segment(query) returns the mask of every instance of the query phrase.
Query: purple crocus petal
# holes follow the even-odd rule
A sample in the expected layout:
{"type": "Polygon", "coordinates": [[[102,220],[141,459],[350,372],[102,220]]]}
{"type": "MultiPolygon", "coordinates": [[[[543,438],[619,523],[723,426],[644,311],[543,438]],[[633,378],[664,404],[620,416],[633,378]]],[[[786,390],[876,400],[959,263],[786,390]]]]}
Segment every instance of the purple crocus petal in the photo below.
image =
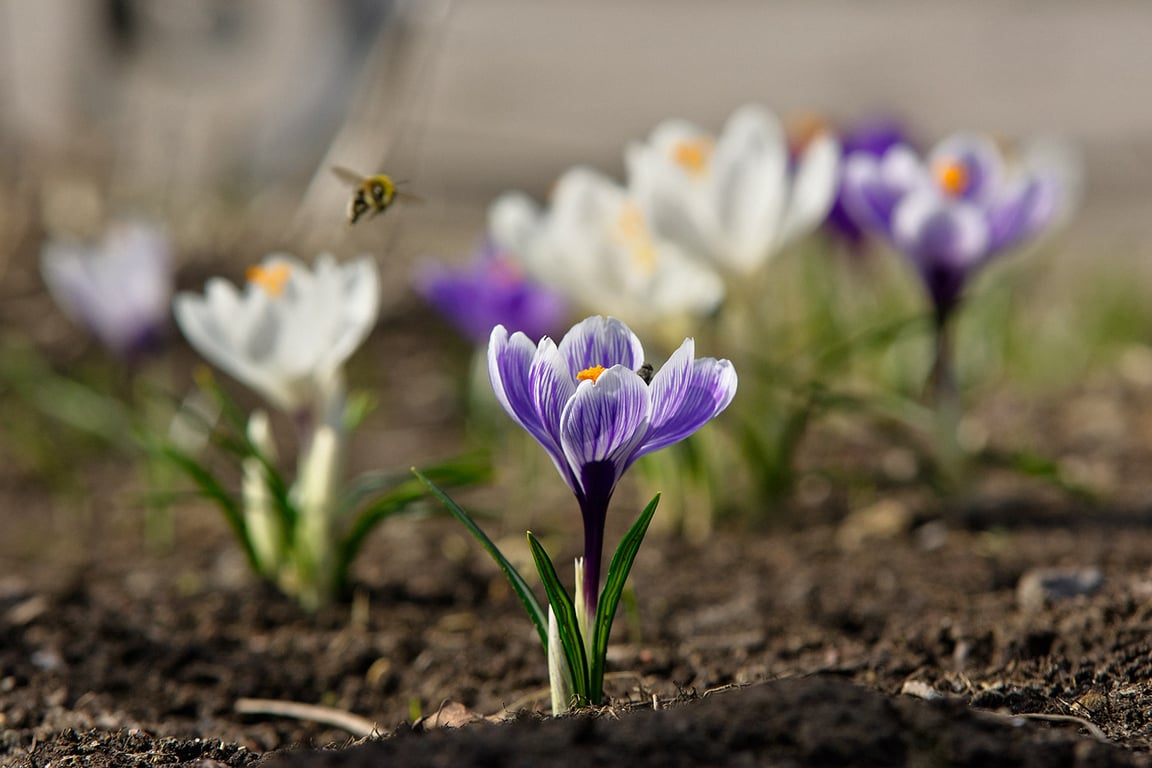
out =
{"type": "Polygon", "coordinates": [[[597,366],[608,368],[620,364],[633,372],[644,363],[643,347],[638,337],[621,321],[613,317],[592,316],[575,325],[564,337],[559,344],[559,352],[567,362],[573,379],[580,371],[597,366]]]}
{"type": "Polygon", "coordinates": [[[164,334],[171,294],[171,250],[164,232],[155,226],[139,221],[124,221],[110,225],[100,243],[94,247],[50,241],[43,248],[41,260],[42,273],[49,290],[63,311],[74,320],[88,327],[106,347],[126,361],[132,362],[155,350],[164,334]]]}
{"type": "Polygon", "coordinates": [[[488,350],[489,374],[495,395],[508,414],[554,456],[563,456],[550,431],[544,424],[536,407],[536,399],[531,384],[530,372],[537,353],[536,345],[522,333],[518,332],[509,337],[507,330],[499,325],[492,330],[488,350]]]}
{"type": "MultiPolygon", "coordinates": [[[[880,158],[897,145],[907,144],[907,133],[900,123],[890,118],[873,118],[856,124],[840,136],[842,157],[846,158],[855,154],[880,158]]],[[[863,243],[864,230],[848,212],[844,198],[844,178],[842,173],[836,198],[826,220],[829,229],[852,247],[857,248],[863,243]]]]}
{"type": "Polygon", "coordinates": [[[944,200],[932,193],[910,195],[897,209],[893,224],[895,245],[914,262],[935,305],[938,317],[945,317],[957,303],[970,272],[989,256],[990,239],[987,222],[978,208],[968,203],[944,200]]]}
{"type": "Polygon", "coordinates": [[[529,371],[529,385],[534,411],[539,416],[542,429],[548,433],[549,441],[540,441],[551,455],[558,469],[575,492],[579,493],[579,485],[567,461],[562,447],[561,428],[563,410],[576,391],[576,381],[568,369],[568,365],[552,340],[546,337],[539,344],[529,371]]]}
{"type": "Polygon", "coordinates": [[[846,156],[855,153],[860,153],[880,157],[896,145],[909,144],[907,131],[899,121],[890,117],[874,117],[860,121],[841,133],[840,138],[842,151],[846,156]]]}
{"type": "Polygon", "coordinates": [[[1059,194],[1056,182],[1051,179],[1033,178],[1018,186],[988,208],[986,212],[991,239],[990,250],[998,250],[1010,247],[1030,237],[1050,223],[1056,216],[1059,204],[1059,194]]]}
{"type": "Polygon", "coordinates": [[[996,194],[1004,174],[1003,162],[999,151],[988,137],[968,135],[955,135],[940,142],[933,150],[928,159],[929,167],[935,174],[940,167],[954,164],[963,168],[965,177],[964,188],[957,197],[965,200],[987,202],[996,194]]]}
{"type": "Polygon", "coordinates": [[[431,305],[468,339],[479,346],[488,340],[491,330],[497,324],[503,325],[511,331],[522,331],[534,341],[557,330],[566,310],[565,304],[558,294],[527,279],[513,263],[498,253],[490,243],[485,243],[476,253],[472,263],[461,269],[450,269],[438,264],[427,264],[420,269],[414,281],[417,289],[431,305]]]}
{"type": "Polygon", "coordinates": [[[664,424],[679,410],[686,395],[693,368],[694,354],[694,340],[688,337],[650,380],[650,386],[653,411],[650,422],[650,429],[658,429],[664,424]]]}
{"type": "Polygon", "coordinates": [[[575,469],[602,462],[610,462],[614,468],[614,475],[617,480],[627,465],[636,446],[646,430],[651,410],[648,386],[632,369],[618,365],[601,373],[595,382],[588,380],[581,382],[566,406],[561,418],[561,433],[564,452],[569,464],[575,469]]]}
{"type": "Polygon", "coordinates": [[[846,210],[856,223],[867,229],[873,229],[891,237],[893,212],[901,200],[913,191],[927,187],[931,183],[923,166],[911,148],[904,145],[899,145],[892,148],[879,160],[872,156],[860,153],[853,154],[846,159],[842,180],[841,191],[846,210]]]}
{"type": "Polygon", "coordinates": [[[653,411],[654,416],[643,442],[635,453],[634,458],[650,453],[686,438],[725,409],[731,403],[737,388],[737,375],[730,361],[711,358],[703,358],[693,361],[689,376],[681,381],[676,373],[668,376],[668,385],[660,380],[668,366],[657,373],[652,382],[653,411]],[[657,399],[679,399],[679,408],[666,410],[657,399]],[[678,395],[671,391],[678,385],[681,391],[678,395]],[[657,422],[655,416],[658,411],[662,420],[657,422]]]}

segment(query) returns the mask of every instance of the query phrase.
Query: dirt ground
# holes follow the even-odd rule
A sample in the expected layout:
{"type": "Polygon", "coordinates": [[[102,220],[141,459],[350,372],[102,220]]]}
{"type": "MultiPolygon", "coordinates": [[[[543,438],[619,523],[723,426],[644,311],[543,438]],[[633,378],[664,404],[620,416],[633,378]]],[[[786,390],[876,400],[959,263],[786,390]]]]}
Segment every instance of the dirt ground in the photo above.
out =
{"type": "MultiPolygon", "coordinates": [[[[1152,410],[1148,388],[1118,376],[1085,385],[1048,407],[1010,399],[981,406],[983,418],[1010,431],[1030,426],[1071,466],[1112,468],[1107,494],[1093,502],[1017,481],[986,480],[975,495],[946,504],[912,484],[878,483],[867,504],[833,487],[817,494],[804,482],[788,514],[771,523],[725,525],[700,543],[652,532],[634,568],[635,608],[621,609],[610,648],[607,709],[556,719],[547,717],[546,667],[533,629],[495,566],[453,521],[438,516],[388,521],[357,565],[354,599],[311,616],[253,580],[215,511],[195,505],[179,508],[171,548],[146,542],[137,508],[98,500],[74,514],[51,501],[43,480],[5,469],[0,516],[0,764],[18,766],[476,765],[572,765],[598,761],[643,766],[698,765],[1123,766],[1151,764],[1152,732],[1152,511],[1145,502],[1148,441],[1139,426],[1152,410]],[[1101,432],[1110,412],[1120,431],[1101,432]],[[290,705],[321,707],[295,714],[290,705]]],[[[858,473],[884,475],[880,455],[827,429],[809,440],[802,463],[855,461],[858,473]]],[[[567,558],[577,540],[575,506],[570,520],[539,511],[531,522],[556,556],[567,558]]],[[[111,497],[130,480],[124,463],[94,461],[82,471],[86,482],[111,497]]],[[[449,443],[451,412],[438,424],[395,424],[390,435],[403,447],[406,428],[449,443]]],[[[526,520],[490,518],[484,523],[501,542],[520,542],[526,520]]],[[[381,343],[421,348],[420,336],[406,326],[381,343]]],[[[611,533],[622,533],[630,494],[622,493],[611,533]]],[[[493,512],[499,493],[486,492],[475,503],[493,512]]]]}

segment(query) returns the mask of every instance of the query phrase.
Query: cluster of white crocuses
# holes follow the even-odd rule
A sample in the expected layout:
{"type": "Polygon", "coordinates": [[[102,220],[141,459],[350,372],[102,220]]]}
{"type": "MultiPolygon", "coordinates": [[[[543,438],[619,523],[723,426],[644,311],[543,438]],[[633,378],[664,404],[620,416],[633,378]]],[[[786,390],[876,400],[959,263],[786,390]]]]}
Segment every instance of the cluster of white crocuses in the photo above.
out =
{"type": "Polygon", "coordinates": [[[266,411],[255,410],[248,420],[247,435],[251,453],[243,459],[241,533],[257,570],[311,608],[330,600],[340,578],[338,516],[346,438],[344,363],[369,335],[378,317],[380,291],[377,267],[369,257],[339,265],[330,255],[319,256],[313,268],[287,255],[274,255],[248,270],[246,287],[239,289],[225,279],[210,279],[203,294],[181,293],[173,301],[176,320],[187,339],[205,358],[265,398],[296,424],[299,451],[295,483],[285,489],[275,468],[278,453],[266,411]]]}
{"type": "Polygon", "coordinates": [[[546,210],[520,192],[507,193],[495,201],[489,211],[489,230],[498,247],[517,258],[535,278],[563,293],[575,303],[643,325],[708,315],[725,299],[726,285],[752,273],[789,242],[818,226],[826,216],[836,195],[840,155],[837,142],[828,134],[816,135],[794,159],[783,126],[769,110],[751,104],[734,112],[718,136],[681,119],[659,124],[646,142],[636,142],[626,150],[627,182],[623,185],[592,169],[579,167],[567,171],[557,182],[546,210]]]}

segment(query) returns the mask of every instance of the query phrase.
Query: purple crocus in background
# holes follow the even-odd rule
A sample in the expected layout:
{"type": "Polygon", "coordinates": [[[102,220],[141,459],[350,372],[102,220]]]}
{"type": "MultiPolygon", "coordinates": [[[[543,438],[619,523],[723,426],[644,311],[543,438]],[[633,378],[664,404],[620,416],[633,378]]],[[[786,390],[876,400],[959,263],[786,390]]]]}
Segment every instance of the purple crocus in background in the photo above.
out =
{"type": "Polygon", "coordinates": [[[998,255],[1036,235],[1057,217],[1064,191],[1058,169],[1008,164],[996,145],[987,136],[955,135],[939,143],[923,161],[910,147],[896,144],[880,157],[858,152],[846,160],[842,189],[846,210],[863,229],[879,233],[908,258],[918,273],[933,304],[937,341],[936,360],[930,380],[930,391],[936,396],[947,395],[952,386],[947,325],[972,274],[998,255]]]}
{"type": "Polygon", "coordinates": [[[485,242],[476,252],[471,263],[462,268],[454,269],[438,263],[424,265],[415,277],[416,287],[420,294],[465,337],[481,348],[488,340],[494,327],[500,325],[536,340],[559,329],[568,311],[566,304],[558,294],[528,279],[517,264],[498,251],[491,242],[485,242]]]}
{"type": "Polygon", "coordinates": [[[605,522],[610,500],[623,473],[638,458],[687,438],[728,406],[737,390],[737,374],[729,361],[694,357],[694,340],[686,339],[654,376],[645,364],[642,343],[622,321],[593,315],[574,326],[557,345],[547,336],[536,345],[522,333],[511,334],[501,325],[492,330],[488,353],[490,378],[498,400],[512,418],[541,443],[578,500],[583,517],[585,536],[582,593],[587,617],[596,616],[605,522]]]}
{"type": "Polygon", "coordinates": [[[984,136],[955,135],[937,145],[924,162],[907,145],[896,145],[879,157],[860,152],[849,157],[844,170],[843,197],[848,214],[864,229],[878,232],[909,258],[922,278],[941,322],[951,314],[970,275],[989,260],[1038,233],[1056,216],[1060,190],[1055,178],[1039,170],[1009,167],[994,143],[984,136]]]}
{"type": "MultiPolygon", "coordinates": [[[[857,122],[839,133],[842,156],[845,160],[852,155],[859,154],[880,158],[893,146],[909,144],[907,131],[899,121],[889,117],[874,117],[857,122]]],[[[845,178],[842,174],[836,196],[825,222],[829,232],[846,245],[851,252],[858,253],[863,249],[866,232],[848,212],[845,202],[845,178]]]]}
{"type": "Polygon", "coordinates": [[[55,301],[68,316],[90,329],[106,347],[125,360],[134,361],[151,351],[158,345],[166,327],[172,290],[171,251],[166,233],[159,227],[139,221],[124,221],[111,224],[99,243],[91,246],[61,241],[52,241],[44,245],[41,255],[41,269],[46,284],[55,301]]]}

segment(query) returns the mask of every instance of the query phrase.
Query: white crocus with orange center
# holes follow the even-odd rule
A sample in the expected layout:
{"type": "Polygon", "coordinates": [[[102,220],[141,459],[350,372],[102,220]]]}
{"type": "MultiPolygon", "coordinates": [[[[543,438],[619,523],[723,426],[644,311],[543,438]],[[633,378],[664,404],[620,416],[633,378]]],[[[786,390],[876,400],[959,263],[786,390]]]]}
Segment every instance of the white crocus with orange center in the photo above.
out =
{"type": "Polygon", "coordinates": [[[320,256],[313,269],[288,255],[273,255],[247,272],[248,285],[241,291],[227,281],[219,278],[208,281],[204,294],[182,293],[174,300],[175,317],[186,338],[204,357],[288,413],[322,415],[344,362],[362,343],[377,321],[379,302],[379,279],[375,264],[367,257],[340,266],[331,256],[320,256]]]}
{"type": "Polygon", "coordinates": [[[545,210],[521,193],[506,193],[491,206],[489,217],[490,233],[498,248],[516,258],[536,280],[589,308],[642,325],[677,317],[707,314],[721,302],[725,290],[718,275],[653,228],[647,212],[622,187],[603,175],[587,168],[572,168],[556,184],[550,206],[545,210]]]}
{"type": "Polygon", "coordinates": [[[753,104],[736,110],[718,136],[713,136],[691,123],[680,120],[666,121],[655,128],[647,142],[634,143],[626,152],[630,191],[648,215],[654,231],[696,256],[735,274],[750,274],[789,241],[814,229],[823,221],[834,200],[838,177],[839,151],[836,142],[826,134],[816,135],[793,162],[784,130],[772,113],[753,104]]]}
{"type": "Polygon", "coordinates": [[[339,266],[331,256],[321,256],[313,269],[290,257],[275,254],[247,271],[247,286],[242,293],[225,280],[210,280],[203,295],[183,293],[173,303],[177,322],[190,342],[202,355],[291,415],[299,431],[297,473],[286,500],[277,496],[269,466],[277,451],[266,416],[257,411],[249,422],[248,437],[254,453],[243,460],[243,525],[257,570],[297,597],[305,607],[315,608],[330,600],[338,584],[336,520],[346,438],[343,364],[369,334],[378,315],[379,287],[377,268],[369,258],[339,266]],[[283,514],[284,505],[291,506],[291,514],[283,514]]]}

